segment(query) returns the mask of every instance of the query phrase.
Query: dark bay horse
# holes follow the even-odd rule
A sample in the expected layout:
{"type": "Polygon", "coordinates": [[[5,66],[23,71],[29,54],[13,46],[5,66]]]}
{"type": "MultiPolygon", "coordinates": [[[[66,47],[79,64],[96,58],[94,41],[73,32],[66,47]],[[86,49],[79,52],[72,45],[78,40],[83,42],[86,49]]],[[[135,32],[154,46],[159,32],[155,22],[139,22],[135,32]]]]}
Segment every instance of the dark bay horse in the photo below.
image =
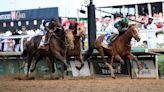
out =
{"type": "MultiPolygon", "coordinates": [[[[96,40],[94,45],[96,49],[97,49],[99,53],[102,58],[102,61],[108,66],[111,71],[111,75],[114,79],[115,77],[112,65],[113,63],[113,59],[115,59],[119,61],[123,64],[124,64],[124,59],[134,60],[137,64],[138,65],[137,61],[138,61],[136,57],[135,58],[131,52],[131,39],[133,38],[138,41],[140,41],[139,31],[136,27],[135,25],[131,25],[125,33],[117,37],[115,41],[113,42],[111,47],[110,48],[112,49],[106,48],[105,48],[100,44],[103,42],[105,35],[100,35],[96,40]],[[104,56],[107,55],[110,59],[111,57],[110,61],[110,65],[109,62],[108,64],[104,56]]],[[[85,60],[90,56],[93,51],[94,48],[92,48],[89,50],[89,54],[83,59],[85,60]]]]}
{"type": "Polygon", "coordinates": [[[71,56],[73,56],[77,59],[76,60],[80,61],[81,65],[80,66],[76,66],[77,69],[80,70],[81,70],[81,69],[84,65],[84,63],[81,50],[81,38],[85,39],[86,37],[86,29],[84,25],[80,24],[78,24],[77,29],[78,30],[74,30],[78,32],[74,32],[73,35],[74,39],[73,37],[74,41],[74,48],[72,49],[71,50],[68,46],[66,54],[67,62],[71,56]]]}
{"type": "MultiPolygon", "coordinates": [[[[74,48],[73,42],[72,38],[68,38],[72,36],[69,35],[73,33],[69,32],[65,32],[63,28],[61,26],[60,28],[60,23],[55,23],[59,21],[54,20],[56,21],[52,20],[54,21],[51,21],[49,25],[51,25],[52,26],[47,29],[48,31],[48,33],[46,35],[46,40],[50,43],[44,47],[46,47],[46,49],[38,49],[39,44],[41,40],[41,37],[43,36],[39,35],[34,37],[29,41],[26,42],[24,52],[23,50],[22,56],[27,58],[28,64],[26,77],[28,78],[29,74],[29,72],[33,58],[35,58],[36,62],[35,62],[33,67],[32,67],[31,71],[32,73],[35,69],[37,63],[41,58],[46,57],[50,71],[53,73],[55,72],[53,60],[52,61],[53,57],[54,57],[58,59],[63,62],[66,66],[68,66],[66,62],[66,50],[69,43],[69,46],[71,46],[71,48],[74,48]],[[73,45],[70,45],[71,44],[73,45]]],[[[63,75],[62,76],[63,78],[63,75]]]]}

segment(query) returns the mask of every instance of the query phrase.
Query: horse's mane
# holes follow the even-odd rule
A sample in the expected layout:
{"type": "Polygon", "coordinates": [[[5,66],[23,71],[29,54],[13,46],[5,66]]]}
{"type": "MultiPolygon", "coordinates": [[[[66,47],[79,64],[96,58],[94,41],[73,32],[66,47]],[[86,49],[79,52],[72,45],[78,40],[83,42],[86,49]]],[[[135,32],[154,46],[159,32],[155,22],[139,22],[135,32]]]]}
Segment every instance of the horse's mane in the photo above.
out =
{"type": "Polygon", "coordinates": [[[135,24],[130,24],[128,27],[127,31],[126,31],[122,34],[120,36],[124,35],[129,33],[131,31],[128,31],[129,29],[137,25],[135,24]]]}
{"type": "Polygon", "coordinates": [[[61,37],[65,36],[66,33],[65,32],[63,27],[57,27],[55,31],[54,32],[56,35],[61,37]]]}

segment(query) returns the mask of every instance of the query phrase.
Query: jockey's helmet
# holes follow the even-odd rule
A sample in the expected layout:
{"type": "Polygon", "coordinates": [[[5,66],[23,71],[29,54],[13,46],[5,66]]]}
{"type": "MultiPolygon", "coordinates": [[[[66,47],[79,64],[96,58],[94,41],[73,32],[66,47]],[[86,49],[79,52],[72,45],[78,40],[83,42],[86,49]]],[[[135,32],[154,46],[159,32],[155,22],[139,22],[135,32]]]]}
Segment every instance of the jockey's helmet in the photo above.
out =
{"type": "Polygon", "coordinates": [[[122,18],[122,24],[125,28],[126,27],[129,25],[129,20],[126,16],[125,18],[122,18]]]}
{"type": "Polygon", "coordinates": [[[129,22],[129,20],[126,16],[125,18],[122,18],[122,22],[129,22]]]}

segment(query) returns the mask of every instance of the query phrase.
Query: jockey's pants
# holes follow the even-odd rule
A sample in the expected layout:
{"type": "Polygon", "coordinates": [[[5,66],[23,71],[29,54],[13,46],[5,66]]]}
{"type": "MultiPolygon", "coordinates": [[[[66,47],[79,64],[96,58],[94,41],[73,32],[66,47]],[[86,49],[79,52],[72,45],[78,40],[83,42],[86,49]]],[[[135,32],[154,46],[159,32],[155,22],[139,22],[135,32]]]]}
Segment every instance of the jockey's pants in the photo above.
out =
{"type": "Polygon", "coordinates": [[[43,35],[39,45],[39,47],[44,46],[45,42],[45,35],[43,35]]]}

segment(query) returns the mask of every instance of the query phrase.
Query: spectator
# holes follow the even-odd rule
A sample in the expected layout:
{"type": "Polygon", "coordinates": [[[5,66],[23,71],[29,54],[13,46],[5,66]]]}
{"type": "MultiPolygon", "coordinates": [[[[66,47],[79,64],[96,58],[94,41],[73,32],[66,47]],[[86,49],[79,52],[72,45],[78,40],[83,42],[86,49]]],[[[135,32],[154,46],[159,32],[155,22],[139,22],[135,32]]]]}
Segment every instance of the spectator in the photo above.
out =
{"type": "MultiPolygon", "coordinates": [[[[20,38],[17,38],[12,40],[16,41],[15,42],[14,46],[14,50],[15,52],[19,52],[20,50],[20,38]]],[[[12,35],[20,35],[15,29],[12,31],[12,35]]]]}
{"type": "MultiPolygon", "coordinates": [[[[3,47],[3,51],[6,51],[4,52],[8,51],[12,51],[13,50],[12,45],[12,39],[9,39],[7,38],[3,40],[2,43],[4,43],[3,47]]],[[[5,36],[11,36],[12,35],[11,31],[6,31],[4,35],[5,36]]]]}
{"type": "Polygon", "coordinates": [[[157,27],[153,22],[153,18],[149,17],[148,19],[148,23],[143,25],[142,28],[143,29],[157,29],[157,27]]]}
{"type": "Polygon", "coordinates": [[[22,30],[21,35],[27,35],[26,27],[24,26],[22,26],[21,30],[21,32],[22,30]]]}

